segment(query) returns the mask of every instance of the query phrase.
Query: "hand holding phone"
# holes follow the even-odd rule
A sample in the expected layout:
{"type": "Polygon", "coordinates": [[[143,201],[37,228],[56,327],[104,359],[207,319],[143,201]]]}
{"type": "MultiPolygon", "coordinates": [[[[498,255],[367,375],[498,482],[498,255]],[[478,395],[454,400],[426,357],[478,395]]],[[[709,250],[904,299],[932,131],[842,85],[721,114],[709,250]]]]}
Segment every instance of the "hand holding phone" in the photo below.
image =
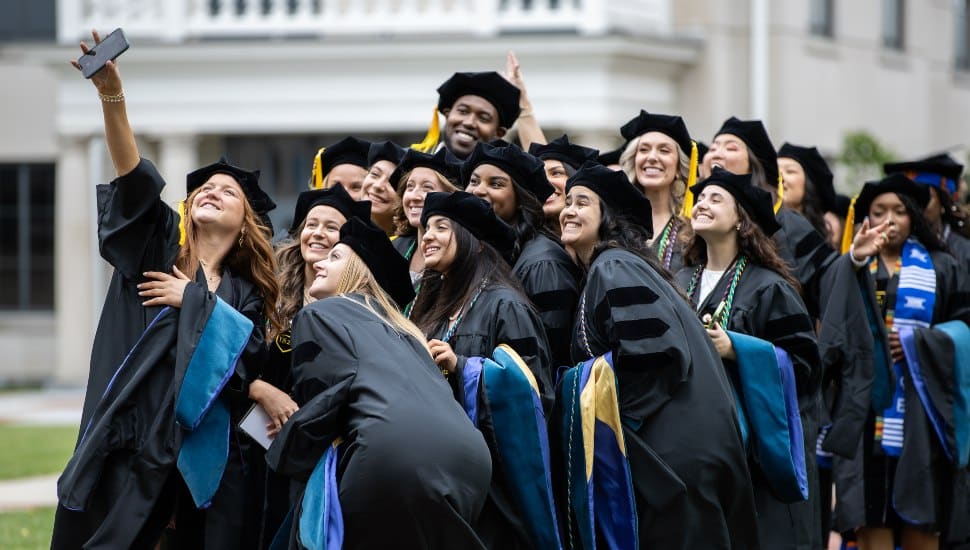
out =
{"type": "Polygon", "coordinates": [[[129,44],[121,28],[117,28],[102,40],[98,41],[96,32],[94,35],[96,42],[95,47],[90,49],[82,44],[82,50],[84,53],[77,59],[76,66],[81,70],[84,77],[89,79],[103,68],[107,62],[115,59],[129,48],[129,44]]]}

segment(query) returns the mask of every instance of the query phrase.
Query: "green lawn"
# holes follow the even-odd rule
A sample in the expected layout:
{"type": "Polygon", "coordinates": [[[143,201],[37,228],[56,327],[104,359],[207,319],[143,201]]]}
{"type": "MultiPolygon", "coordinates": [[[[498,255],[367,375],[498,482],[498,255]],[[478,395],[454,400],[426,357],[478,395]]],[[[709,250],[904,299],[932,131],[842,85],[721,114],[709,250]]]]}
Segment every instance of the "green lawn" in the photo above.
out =
{"type": "Polygon", "coordinates": [[[0,540],[5,550],[39,550],[49,548],[54,517],[54,508],[41,508],[40,509],[0,513],[0,540]]]}
{"type": "Polygon", "coordinates": [[[73,426],[46,426],[0,425],[0,480],[11,479],[59,473],[64,467],[72,453],[77,436],[77,428],[73,426]]]}

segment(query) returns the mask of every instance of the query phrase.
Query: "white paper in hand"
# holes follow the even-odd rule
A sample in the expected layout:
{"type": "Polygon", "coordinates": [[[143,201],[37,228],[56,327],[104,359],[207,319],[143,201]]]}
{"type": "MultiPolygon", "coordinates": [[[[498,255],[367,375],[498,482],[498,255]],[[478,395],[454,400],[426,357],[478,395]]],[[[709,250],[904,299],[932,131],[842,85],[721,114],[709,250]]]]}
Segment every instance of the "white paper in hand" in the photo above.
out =
{"type": "Polygon", "coordinates": [[[268,434],[267,425],[272,422],[265,410],[262,406],[256,403],[250,409],[239,423],[240,429],[261,445],[264,449],[268,449],[273,440],[268,434]]]}

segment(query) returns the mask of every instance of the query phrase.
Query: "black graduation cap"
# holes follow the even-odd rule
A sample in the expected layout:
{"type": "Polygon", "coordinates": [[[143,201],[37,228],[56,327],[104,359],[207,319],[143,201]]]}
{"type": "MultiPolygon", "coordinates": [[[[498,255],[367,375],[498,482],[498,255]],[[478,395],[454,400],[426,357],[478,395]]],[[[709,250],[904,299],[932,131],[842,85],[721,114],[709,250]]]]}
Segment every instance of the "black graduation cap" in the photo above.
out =
{"type": "Polygon", "coordinates": [[[777,154],[764,125],[761,120],[741,120],[732,116],[724,122],[722,126],[715,135],[729,134],[734,135],[743,141],[753,154],[761,163],[765,171],[768,186],[774,186],[778,184],[779,176],[777,164],[777,154]]]}
{"type": "Polygon", "coordinates": [[[330,146],[325,148],[320,157],[320,168],[321,177],[325,177],[335,166],[343,164],[351,164],[365,168],[369,168],[368,159],[370,146],[370,142],[350,136],[345,138],[330,146]]]}
{"type": "Polygon", "coordinates": [[[295,236],[301,225],[312,208],[321,205],[331,206],[340,212],[348,220],[356,217],[365,220],[370,218],[371,201],[355,201],[340,184],[326,189],[317,189],[305,191],[299,194],[296,204],[292,223],[289,231],[291,236],[295,236]]]}
{"type": "Polygon", "coordinates": [[[614,165],[618,165],[623,152],[629,143],[624,141],[624,144],[617,148],[600,154],[597,159],[599,163],[605,166],[614,165]]]}
{"type": "Polygon", "coordinates": [[[520,90],[514,85],[496,72],[456,72],[437,89],[439,96],[438,109],[443,115],[445,110],[450,109],[459,98],[465,95],[475,95],[483,98],[493,105],[498,113],[500,127],[510,128],[518,117],[520,113],[520,90]]]}
{"type": "Polygon", "coordinates": [[[643,227],[652,237],[652,208],[649,200],[633,185],[622,171],[615,171],[595,162],[587,162],[572,176],[567,180],[565,188],[567,193],[575,186],[582,186],[587,187],[596,193],[602,202],[606,203],[612,210],[627,217],[632,222],[643,227]]]}
{"type": "Polygon", "coordinates": [[[702,190],[711,185],[716,185],[728,191],[766,235],[771,236],[781,227],[775,216],[771,194],[758,186],[752,185],[751,174],[738,175],[718,167],[715,167],[708,178],[692,187],[692,191],[696,198],[702,190]]]}
{"type": "Polygon", "coordinates": [[[583,165],[586,161],[596,161],[599,155],[599,150],[570,143],[568,136],[565,134],[560,137],[553,140],[547,144],[542,144],[532,143],[529,148],[529,153],[534,156],[542,160],[557,160],[572,167],[573,169],[577,169],[583,165]]]}
{"type": "Polygon", "coordinates": [[[835,203],[835,207],[833,211],[834,214],[841,218],[845,218],[850,207],[851,203],[851,199],[849,196],[841,194],[836,194],[835,203]]]}
{"type": "Polygon", "coordinates": [[[258,182],[260,174],[259,170],[249,171],[229,163],[224,155],[216,162],[190,172],[186,177],[186,193],[190,194],[209,180],[212,175],[219,173],[226,174],[234,178],[240,185],[251,207],[258,215],[263,216],[277,206],[268,195],[259,187],[258,182]]]}
{"type": "Polygon", "coordinates": [[[885,174],[902,173],[917,183],[929,185],[946,189],[952,195],[956,194],[959,180],[963,171],[964,166],[945,153],[940,153],[922,159],[902,162],[885,164],[883,167],[885,174]]]}
{"type": "Polygon", "coordinates": [[[791,158],[801,165],[806,175],[814,184],[825,212],[837,212],[836,195],[833,180],[833,175],[828,165],[816,147],[807,147],[795,145],[787,142],[782,145],[777,154],[778,158],[791,158]]]}
{"type": "Polygon", "coordinates": [[[395,166],[399,164],[407,149],[389,140],[388,141],[376,142],[371,143],[368,151],[367,160],[368,167],[372,166],[377,162],[381,160],[387,160],[394,164],[395,166]]]}
{"type": "Polygon", "coordinates": [[[426,194],[421,219],[422,226],[426,226],[429,218],[435,215],[441,215],[463,226],[478,239],[491,245],[501,254],[506,254],[513,249],[515,241],[515,234],[512,228],[497,216],[489,203],[474,195],[463,191],[457,191],[453,193],[433,192],[426,194]]]}
{"type": "Polygon", "coordinates": [[[905,195],[915,201],[920,211],[924,210],[930,200],[928,186],[918,184],[909,178],[899,173],[893,173],[880,180],[866,182],[855,201],[855,219],[861,220],[868,215],[872,202],[880,195],[887,193],[895,193],[899,195],[905,195]]]}
{"type": "Polygon", "coordinates": [[[698,158],[701,162],[709,150],[709,146],[705,143],[701,141],[695,141],[698,151],[698,158]]]}
{"type": "Polygon", "coordinates": [[[394,247],[384,231],[368,220],[352,217],[340,229],[340,242],[351,248],[367,266],[382,289],[401,307],[411,302],[415,296],[409,273],[409,263],[394,247]]]}
{"type": "Polygon", "coordinates": [[[478,142],[475,148],[462,165],[460,182],[463,187],[467,187],[473,171],[480,165],[493,165],[504,171],[519,185],[535,196],[542,205],[548,197],[554,193],[554,189],[546,177],[544,163],[532,155],[524,151],[516,145],[502,141],[489,143],[478,142]]]}
{"type": "Polygon", "coordinates": [[[392,186],[397,189],[403,176],[418,167],[425,167],[433,170],[457,185],[460,173],[461,160],[454,156],[446,147],[442,147],[433,155],[421,152],[414,149],[408,149],[390,177],[389,181],[392,186]]]}
{"type": "Polygon", "coordinates": [[[622,126],[620,130],[621,134],[628,142],[648,132],[655,131],[667,135],[675,141],[686,155],[690,155],[692,148],[692,140],[682,117],[673,115],[653,114],[641,110],[639,114],[622,126]]]}

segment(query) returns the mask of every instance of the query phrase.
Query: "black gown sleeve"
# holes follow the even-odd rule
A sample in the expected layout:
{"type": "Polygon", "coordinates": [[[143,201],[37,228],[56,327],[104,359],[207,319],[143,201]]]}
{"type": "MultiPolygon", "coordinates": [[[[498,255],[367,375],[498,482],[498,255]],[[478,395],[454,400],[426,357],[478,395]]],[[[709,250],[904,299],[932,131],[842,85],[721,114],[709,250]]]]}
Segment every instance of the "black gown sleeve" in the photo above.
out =
{"type": "Polygon", "coordinates": [[[544,410],[548,412],[551,408],[554,397],[552,367],[548,349],[549,349],[541,322],[538,315],[529,305],[516,300],[501,300],[497,305],[494,322],[494,341],[496,346],[505,343],[512,347],[521,357],[530,369],[538,382],[544,410]]]}
{"type": "Polygon", "coordinates": [[[837,256],[822,236],[803,215],[786,208],[781,208],[776,215],[783,229],[775,234],[774,238],[779,247],[779,252],[790,268],[792,274],[801,286],[801,295],[811,317],[815,318],[819,317],[819,307],[821,287],[821,278],[828,266],[837,256]]]}
{"type": "MultiPolygon", "coordinates": [[[[618,258],[601,261],[591,270],[587,280],[585,314],[586,330],[597,332],[607,340],[606,344],[613,353],[614,365],[618,378],[620,409],[623,415],[639,422],[661,409],[690,376],[691,364],[690,342],[681,322],[667,302],[666,291],[656,285],[666,284],[645,262],[629,261],[618,258]]],[[[710,344],[694,341],[693,345],[703,346],[710,344]]],[[[592,349],[593,354],[599,355],[606,352],[592,349]]]]}
{"type": "Polygon", "coordinates": [[[752,300],[754,305],[750,313],[742,321],[744,327],[738,327],[739,331],[763,339],[786,351],[791,359],[796,378],[798,395],[810,395],[817,391],[821,380],[821,368],[816,338],[813,324],[800,297],[790,285],[783,280],[778,279],[763,287],[752,300]]]}
{"type": "Polygon", "coordinates": [[[293,397],[301,407],[285,424],[266,454],[267,463],[280,474],[303,480],[307,479],[327,447],[342,431],[342,419],[358,369],[358,354],[354,340],[346,328],[327,313],[328,305],[325,300],[306,307],[297,314],[293,324],[293,397]]]}
{"type": "Polygon", "coordinates": [[[140,279],[142,272],[151,270],[169,272],[171,267],[168,263],[172,261],[178,248],[179,230],[179,215],[161,200],[160,195],[165,183],[153,164],[147,159],[141,159],[138,165],[130,172],[117,178],[108,184],[98,186],[98,231],[99,245],[101,256],[128,280],[140,279]]]}
{"type": "MultiPolygon", "coordinates": [[[[578,303],[579,289],[574,266],[564,264],[561,259],[549,258],[530,262],[516,269],[515,274],[520,281],[527,296],[537,309],[549,346],[549,351],[554,367],[569,365],[569,339],[573,317],[578,303]]],[[[569,257],[564,255],[564,262],[570,262],[569,257]]]]}

